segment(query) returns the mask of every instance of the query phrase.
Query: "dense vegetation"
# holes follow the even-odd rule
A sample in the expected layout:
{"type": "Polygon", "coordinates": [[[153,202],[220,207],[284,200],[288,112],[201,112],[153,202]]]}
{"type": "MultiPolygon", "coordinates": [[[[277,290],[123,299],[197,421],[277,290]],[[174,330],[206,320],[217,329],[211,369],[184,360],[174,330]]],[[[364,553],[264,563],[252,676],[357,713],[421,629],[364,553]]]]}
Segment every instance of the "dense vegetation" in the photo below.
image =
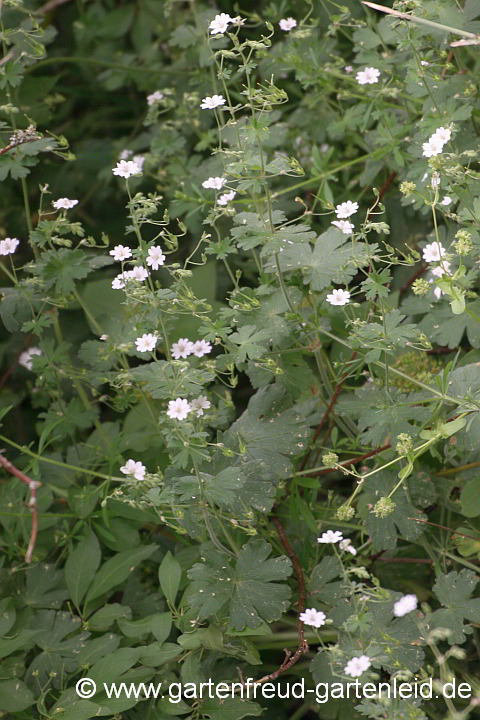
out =
{"type": "Polygon", "coordinates": [[[253,715],[272,719],[466,719],[479,704],[480,412],[479,58],[480,0],[401,0],[374,8],[355,0],[260,0],[256,3],[162,0],[5,0],[0,3],[0,181],[0,319],[0,467],[0,718],[78,720],[90,718],[236,720],[253,715]],[[247,677],[276,688],[271,699],[213,698],[109,698],[102,683],[243,683],[247,677]],[[285,698],[285,689],[294,682],[345,684],[353,679],[361,683],[405,681],[418,685],[433,678],[434,698],[336,698],[317,703],[314,694],[285,698]],[[75,685],[85,676],[97,682],[97,693],[81,699],[75,685]],[[442,693],[451,680],[472,686],[471,697],[442,693]]]}

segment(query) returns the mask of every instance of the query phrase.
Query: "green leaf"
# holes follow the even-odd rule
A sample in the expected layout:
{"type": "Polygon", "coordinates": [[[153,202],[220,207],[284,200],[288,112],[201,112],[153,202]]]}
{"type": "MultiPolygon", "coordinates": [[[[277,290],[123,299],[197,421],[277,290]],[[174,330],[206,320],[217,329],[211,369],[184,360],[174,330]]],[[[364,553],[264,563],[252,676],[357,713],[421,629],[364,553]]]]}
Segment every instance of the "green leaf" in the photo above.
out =
{"type": "Polygon", "coordinates": [[[263,713],[263,709],[259,704],[240,698],[230,698],[222,699],[216,698],[212,699],[210,698],[201,702],[200,710],[201,714],[210,718],[210,720],[240,720],[245,717],[250,716],[259,716],[263,713]]]}
{"type": "MultiPolygon", "coordinates": [[[[280,256],[280,268],[285,272],[302,268],[304,275],[304,283],[309,284],[312,290],[321,291],[333,283],[348,284],[357,273],[359,268],[368,265],[378,248],[375,244],[366,245],[363,241],[352,244],[341,231],[336,228],[331,228],[318,237],[313,250],[309,244],[290,245],[280,256]]],[[[266,267],[266,272],[276,272],[276,265],[271,261],[266,267]]]]}
{"type": "Polygon", "coordinates": [[[132,614],[130,607],[116,603],[111,604],[106,604],[90,617],[87,622],[87,628],[97,632],[104,632],[110,628],[116,620],[129,619],[132,614]]]}
{"type": "Polygon", "coordinates": [[[153,634],[159,643],[165,642],[170,633],[172,622],[172,613],[169,611],[164,613],[160,613],[133,621],[128,619],[118,620],[117,624],[122,633],[129,638],[138,638],[149,634],[153,634]]]}
{"type": "Polygon", "coordinates": [[[90,530],[85,538],[81,540],[68,557],[65,566],[65,578],[70,597],[77,608],[78,608],[90,585],[101,562],[101,552],[99,543],[94,533],[90,530]]]}
{"type": "MultiPolygon", "coordinates": [[[[292,470],[290,457],[304,453],[310,430],[298,411],[290,407],[291,401],[284,389],[276,385],[271,385],[261,389],[250,399],[247,410],[233,423],[227,433],[221,435],[221,441],[235,452],[240,452],[241,457],[235,464],[257,473],[261,480],[277,481],[290,475],[292,470]]],[[[224,461],[224,465],[220,465],[219,470],[232,465],[232,461],[224,461]]]]}
{"type": "Polygon", "coordinates": [[[156,642],[141,648],[142,652],[140,658],[141,662],[148,667],[157,667],[167,663],[174,659],[183,652],[182,646],[172,643],[168,643],[156,642]]]}
{"type": "Polygon", "coordinates": [[[440,575],[432,588],[444,608],[434,611],[431,617],[432,626],[450,629],[448,640],[450,644],[463,644],[466,639],[465,635],[473,633],[472,627],[464,625],[464,618],[474,623],[480,623],[480,598],[470,599],[479,581],[479,577],[472,571],[467,569],[463,569],[459,572],[454,571],[447,574],[440,575]]]}
{"type": "Polygon", "coordinates": [[[242,363],[246,361],[247,357],[250,359],[256,359],[262,356],[267,350],[267,346],[258,344],[264,341],[270,336],[269,330],[257,330],[256,326],[252,325],[246,325],[230,335],[229,340],[239,347],[233,349],[229,355],[236,363],[242,363]]]}
{"type": "Polygon", "coordinates": [[[155,545],[148,545],[129,550],[120,552],[105,562],[95,576],[85,599],[85,606],[89,605],[93,600],[103,595],[125,581],[138,564],[152,555],[158,547],[155,545]]]}
{"type": "Polygon", "coordinates": [[[480,515],[480,478],[472,478],[465,486],[462,490],[460,497],[460,500],[462,508],[462,514],[466,517],[475,517],[480,515]]]}
{"type": "Polygon", "coordinates": [[[163,559],[158,571],[159,580],[162,591],[170,605],[175,606],[175,599],[179,588],[182,570],[180,565],[169,550],[163,559]]]}
{"type": "Polygon", "coordinates": [[[268,559],[272,550],[271,546],[262,539],[257,538],[250,540],[242,547],[234,568],[224,555],[210,547],[203,564],[198,563],[186,574],[193,581],[189,589],[188,603],[199,611],[199,620],[214,616],[228,605],[229,627],[241,631],[246,627],[255,628],[260,626],[263,620],[269,622],[279,619],[288,608],[291,591],[286,584],[278,584],[274,581],[285,580],[291,573],[291,561],[285,556],[268,559]]]}
{"type": "Polygon", "coordinates": [[[12,680],[0,681],[0,706],[3,712],[19,712],[24,710],[35,703],[35,697],[25,683],[18,679],[10,679],[12,680]]]}
{"type": "Polygon", "coordinates": [[[371,509],[380,498],[388,496],[398,481],[395,472],[384,471],[363,481],[365,492],[362,496],[359,508],[365,518],[367,530],[371,537],[374,550],[379,551],[395,547],[399,536],[411,542],[415,541],[425,529],[424,523],[416,522],[415,518],[422,520],[428,518],[411,503],[415,502],[421,507],[425,507],[435,502],[436,494],[432,484],[425,475],[419,473],[411,477],[403,486],[398,489],[392,497],[395,507],[392,513],[386,517],[377,517],[371,509]]]}
{"type": "Polygon", "coordinates": [[[62,248],[58,250],[49,250],[44,252],[35,270],[36,274],[40,275],[44,278],[46,289],[55,286],[56,291],[63,295],[71,293],[75,288],[75,280],[82,279],[86,277],[92,270],[88,265],[86,261],[87,257],[86,253],[77,249],[73,250],[66,248],[62,248]]]}

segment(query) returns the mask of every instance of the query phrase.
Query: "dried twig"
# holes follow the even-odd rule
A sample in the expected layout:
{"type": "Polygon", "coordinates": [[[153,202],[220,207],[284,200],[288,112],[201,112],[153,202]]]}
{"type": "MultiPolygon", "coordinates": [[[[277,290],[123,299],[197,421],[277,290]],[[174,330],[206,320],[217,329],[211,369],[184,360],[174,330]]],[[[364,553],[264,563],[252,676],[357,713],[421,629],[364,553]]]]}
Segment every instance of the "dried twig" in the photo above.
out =
{"type": "MultiPolygon", "coordinates": [[[[288,670],[297,663],[301,656],[307,653],[309,649],[308,643],[304,634],[304,624],[298,617],[298,627],[299,643],[296,652],[292,654],[288,649],[284,649],[285,657],[281,665],[274,671],[254,682],[255,685],[262,684],[275,680],[283,673],[288,670]]],[[[297,608],[299,615],[305,610],[305,598],[306,596],[304,574],[299,561],[290,543],[283,527],[278,518],[273,518],[274,523],[281,541],[292,562],[298,585],[299,594],[299,598],[297,602],[297,608]]]]}
{"type": "Polygon", "coordinates": [[[46,3],[37,10],[36,13],[41,14],[45,14],[49,12],[59,6],[65,4],[71,0],[50,0],[46,3]]]}
{"type": "Polygon", "coordinates": [[[30,491],[30,497],[27,505],[31,511],[32,519],[32,526],[30,538],[25,558],[26,563],[31,563],[36,543],[38,527],[37,493],[36,495],[37,488],[41,486],[41,482],[33,480],[16,467],[0,453],[0,465],[4,467],[8,472],[16,477],[29,487],[30,491]]]}
{"type": "Polygon", "coordinates": [[[17,147],[20,145],[27,143],[36,141],[43,138],[39,137],[34,137],[32,138],[26,139],[20,142],[12,143],[0,149],[0,155],[6,154],[6,153],[12,149],[17,147]]]}
{"type": "Polygon", "coordinates": [[[480,40],[479,36],[473,33],[455,28],[439,23],[395,10],[366,0],[362,0],[363,4],[371,8],[394,16],[417,24],[425,25],[434,29],[445,31],[445,32],[471,39],[471,41],[458,41],[450,45],[455,46],[469,44],[478,44],[480,40]]]}

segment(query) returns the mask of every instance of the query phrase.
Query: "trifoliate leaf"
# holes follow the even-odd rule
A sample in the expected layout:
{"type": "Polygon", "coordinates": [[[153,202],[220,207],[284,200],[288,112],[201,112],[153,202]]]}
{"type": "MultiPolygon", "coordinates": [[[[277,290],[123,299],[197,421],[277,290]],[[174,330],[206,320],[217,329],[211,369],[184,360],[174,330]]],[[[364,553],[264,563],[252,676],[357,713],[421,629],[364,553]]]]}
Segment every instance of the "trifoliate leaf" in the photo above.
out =
{"type": "Polygon", "coordinates": [[[267,622],[277,621],[288,608],[291,591],[286,584],[276,582],[286,580],[290,575],[292,570],[289,558],[282,556],[268,559],[272,549],[271,545],[258,537],[247,542],[243,547],[235,564],[223,554],[217,551],[209,545],[204,562],[195,564],[187,574],[192,583],[189,589],[188,601],[191,606],[198,610],[198,619],[203,620],[216,615],[223,610],[228,613],[230,628],[240,631],[246,627],[255,628],[260,626],[263,620],[267,622]]]}

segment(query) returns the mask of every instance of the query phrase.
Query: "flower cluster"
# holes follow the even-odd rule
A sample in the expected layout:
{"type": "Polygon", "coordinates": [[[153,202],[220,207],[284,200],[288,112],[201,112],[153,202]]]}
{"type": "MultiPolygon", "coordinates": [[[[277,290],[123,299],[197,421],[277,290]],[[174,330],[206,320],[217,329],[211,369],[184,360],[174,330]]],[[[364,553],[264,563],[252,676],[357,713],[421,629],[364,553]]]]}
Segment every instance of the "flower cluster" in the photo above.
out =
{"type": "Polygon", "coordinates": [[[126,283],[133,280],[133,281],[142,282],[147,278],[149,274],[147,270],[141,266],[137,266],[132,269],[134,270],[125,271],[117,275],[112,282],[112,289],[123,289],[126,287],[126,283]]]}
{"type": "Polygon", "coordinates": [[[203,339],[195,342],[190,341],[188,338],[180,338],[178,341],[172,344],[171,351],[172,357],[177,360],[182,359],[186,359],[189,355],[194,354],[195,356],[200,358],[211,352],[212,348],[211,344],[203,339]]]}
{"type": "Polygon", "coordinates": [[[167,414],[171,419],[176,419],[180,421],[185,420],[190,412],[194,412],[199,417],[204,415],[204,410],[209,409],[211,405],[210,401],[204,396],[200,395],[195,399],[189,402],[188,400],[181,398],[177,398],[174,400],[169,401],[168,405],[167,414]]]}
{"type": "Polygon", "coordinates": [[[359,206],[357,202],[353,202],[349,200],[336,206],[335,212],[338,220],[332,221],[332,224],[342,231],[343,234],[351,234],[354,229],[354,225],[349,221],[345,219],[356,213],[358,210],[359,206]]]}
{"type": "Polygon", "coordinates": [[[439,127],[427,142],[422,144],[423,150],[423,156],[429,158],[437,155],[443,153],[443,146],[451,139],[451,131],[449,128],[439,127]]]}

